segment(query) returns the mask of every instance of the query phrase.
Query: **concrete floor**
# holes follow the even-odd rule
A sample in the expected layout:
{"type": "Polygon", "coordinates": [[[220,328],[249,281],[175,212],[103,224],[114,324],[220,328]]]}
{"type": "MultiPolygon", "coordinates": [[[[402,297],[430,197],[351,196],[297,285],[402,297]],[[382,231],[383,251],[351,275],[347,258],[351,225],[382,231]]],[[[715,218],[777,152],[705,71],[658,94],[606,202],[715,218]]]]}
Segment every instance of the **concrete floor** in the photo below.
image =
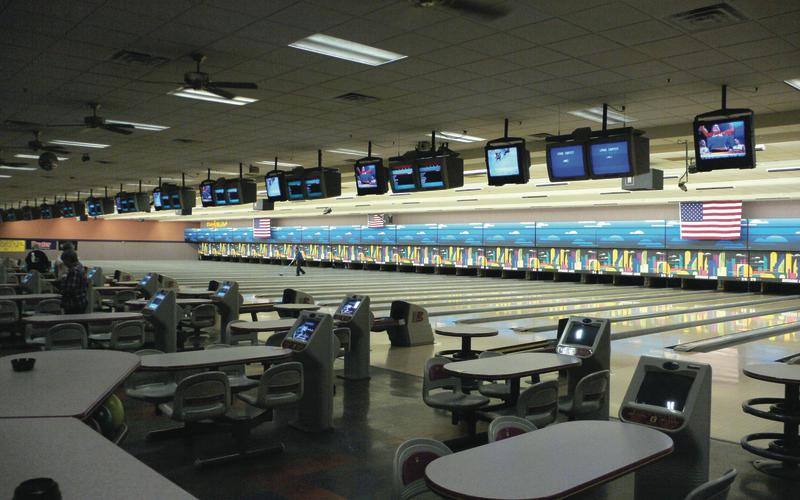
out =
{"type": "MultiPolygon", "coordinates": [[[[755,305],[738,305],[742,302],[771,297],[754,294],[688,291],[485,278],[309,268],[305,276],[295,277],[292,269],[266,265],[193,261],[123,262],[110,261],[89,263],[103,266],[106,273],[121,269],[140,275],[148,271],[156,271],[178,279],[182,286],[205,286],[210,279],[235,279],[247,298],[257,295],[279,297],[286,286],[312,293],[318,303],[336,303],[345,292],[364,293],[373,297],[377,316],[387,310],[391,299],[404,298],[430,308],[433,323],[447,324],[467,319],[499,328],[497,337],[474,339],[475,349],[489,349],[554,337],[554,332],[518,333],[511,328],[553,326],[559,317],[598,307],[606,308],[586,315],[613,318],[612,335],[657,326],[665,328],[660,332],[612,341],[611,415],[615,416],[640,355],[692,360],[710,364],[713,370],[712,403],[712,437],[723,441],[715,441],[715,448],[722,451],[716,466],[721,472],[728,457],[742,472],[751,456],[737,445],[744,434],[780,430],[779,426],[745,414],[741,410],[742,400],[759,396],[782,397],[782,386],[754,380],[742,375],[742,368],[749,363],[771,361],[800,351],[800,333],[784,334],[706,353],[681,353],[665,348],[676,344],[785,322],[798,320],[796,310],[764,315],[759,312],[783,306],[796,309],[800,302],[796,297],[776,297],[774,302],[755,305]],[[711,325],[670,329],[671,324],[706,318],[719,319],[711,325]],[[670,312],[705,305],[716,305],[713,310],[672,314],[670,312]],[[728,315],[753,311],[757,315],[748,319],[729,320],[728,315]],[[626,316],[652,313],[663,314],[657,317],[625,321],[626,316]],[[504,319],[504,317],[537,313],[535,318],[504,319]],[[570,306],[559,303],[580,300],[588,303],[570,306]]],[[[376,334],[372,336],[371,364],[375,367],[420,377],[424,363],[436,350],[458,348],[460,339],[436,336],[436,344],[411,348],[391,348],[386,335],[376,334]]],[[[413,423],[417,417],[409,414],[408,420],[393,420],[391,427],[406,437],[421,436],[440,437],[448,431],[449,419],[439,414],[445,421],[440,433],[431,433],[413,423]],[[401,430],[408,423],[408,432],[401,430]]],[[[751,491],[737,498],[783,498],[762,495],[781,482],[747,469],[751,491]]],[[[375,415],[396,405],[380,396],[378,405],[371,404],[367,426],[381,426],[375,415]]],[[[371,382],[369,399],[378,397],[371,382]]],[[[433,413],[423,405],[419,408],[420,414],[433,413]]],[[[392,389],[406,394],[406,390],[398,385],[392,389]]],[[[419,391],[411,391],[421,405],[419,391]]]]}

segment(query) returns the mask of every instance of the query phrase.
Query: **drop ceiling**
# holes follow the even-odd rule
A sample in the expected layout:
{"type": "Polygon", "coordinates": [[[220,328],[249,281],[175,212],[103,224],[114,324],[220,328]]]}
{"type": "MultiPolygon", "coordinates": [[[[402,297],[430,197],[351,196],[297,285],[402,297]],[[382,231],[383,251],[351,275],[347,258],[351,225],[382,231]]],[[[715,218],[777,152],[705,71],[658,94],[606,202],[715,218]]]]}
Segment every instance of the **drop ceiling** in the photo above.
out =
{"type": "MultiPolygon", "coordinates": [[[[11,178],[0,178],[0,199],[8,203],[103,190],[134,189],[140,178],[145,185],[184,174],[195,185],[209,169],[224,172],[277,156],[283,161],[315,166],[317,149],[365,149],[368,140],[385,157],[409,150],[432,130],[462,131],[485,139],[501,136],[503,117],[511,119],[511,134],[530,138],[533,166],[530,185],[487,188],[485,175],[467,176],[467,190],[404,196],[356,197],[347,155],[324,153],[324,164],[344,168],[342,199],[277,204],[276,217],[318,215],[321,206],[333,206],[336,213],[400,212],[644,203],[727,197],[797,199],[800,171],[766,171],[800,165],[800,93],[782,82],[800,76],[800,2],[757,0],[728,0],[745,19],[701,32],[674,23],[670,16],[714,3],[710,1],[505,1],[513,13],[491,22],[440,8],[420,9],[407,0],[269,1],[38,1],[0,1],[0,66],[0,119],[53,123],[80,122],[88,113],[87,101],[101,102],[101,115],[110,119],[169,126],[164,132],[138,131],[128,137],[95,129],[55,128],[42,130],[43,141],[57,139],[110,144],[105,150],[76,149],[55,171],[12,172],[11,178]],[[607,103],[637,120],[630,124],[649,132],[653,166],[674,177],[683,171],[683,146],[677,141],[690,139],[692,116],[719,107],[721,84],[729,84],[728,106],[752,108],[756,112],[757,142],[766,145],[756,169],[691,175],[687,194],[677,189],[677,178],[667,178],[664,192],[617,194],[620,181],[581,181],[562,186],[536,186],[547,182],[541,143],[532,134],[568,132],[580,126],[600,126],[567,113],[607,103]],[[208,103],[166,95],[177,87],[146,81],[178,81],[194,66],[189,54],[198,51],[208,56],[203,68],[218,80],[256,81],[260,89],[240,92],[259,101],[242,107],[208,103]],[[314,33],[324,33],[407,55],[406,59],[374,68],[289,48],[287,44],[314,33]],[[121,50],[143,53],[167,61],[156,65],[111,60],[121,50]],[[352,91],[378,99],[362,103],[334,99],[352,91]]],[[[5,127],[0,128],[1,158],[10,161],[33,136],[29,131],[5,127]]],[[[253,217],[250,207],[196,210],[192,218],[253,217]]],[[[450,143],[466,160],[466,170],[482,170],[481,149],[474,144],[450,143]]],[[[175,214],[151,214],[154,218],[171,219],[175,214]]]]}

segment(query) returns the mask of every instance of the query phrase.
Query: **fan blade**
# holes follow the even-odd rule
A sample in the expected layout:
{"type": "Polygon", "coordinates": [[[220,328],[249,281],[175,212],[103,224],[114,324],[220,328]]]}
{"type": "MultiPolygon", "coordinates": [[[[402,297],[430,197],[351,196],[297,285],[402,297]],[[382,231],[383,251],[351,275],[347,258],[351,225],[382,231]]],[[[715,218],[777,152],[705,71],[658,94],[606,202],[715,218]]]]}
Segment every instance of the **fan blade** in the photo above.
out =
{"type": "Polygon", "coordinates": [[[0,164],[6,166],[12,167],[16,167],[27,166],[28,164],[29,163],[21,162],[11,162],[0,159],[0,164]]]}
{"type": "Polygon", "coordinates": [[[232,100],[237,96],[232,93],[214,86],[209,85],[204,89],[207,91],[214,94],[224,98],[232,100]]]}
{"type": "Polygon", "coordinates": [[[114,124],[103,124],[98,127],[108,131],[125,135],[129,135],[133,133],[132,129],[135,128],[131,125],[126,126],[114,124]]]}
{"type": "Polygon", "coordinates": [[[221,88],[247,89],[256,89],[258,88],[257,84],[250,82],[224,82],[214,81],[207,84],[210,86],[221,88]]]}
{"type": "Polygon", "coordinates": [[[503,17],[511,11],[507,6],[501,5],[484,3],[479,1],[471,0],[451,0],[444,3],[443,5],[450,8],[461,11],[466,14],[471,14],[489,20],[497,19],[503,17]]]}
{"type": "Polygon", "coordinates": [[[31,127],[40,128],[44,125],[38,123],[25,121],[13,120],[5,120],[4,125],[30,128],[31,127]]]}
{"type": "Polygon", "coordinates": [[[44,124],[43,127],[48,128],[52,128],[59,127],[57,128],[66,127],[83,127],[87,126],[83,123],[71,123],[69,124],[44,124]]]}
{"type": "Polygon", "coordinates": [[[51,152],[58,154],[71,154],[71,152],[59,146],[49,146],[41,144],[38,149],[51,152]]]}

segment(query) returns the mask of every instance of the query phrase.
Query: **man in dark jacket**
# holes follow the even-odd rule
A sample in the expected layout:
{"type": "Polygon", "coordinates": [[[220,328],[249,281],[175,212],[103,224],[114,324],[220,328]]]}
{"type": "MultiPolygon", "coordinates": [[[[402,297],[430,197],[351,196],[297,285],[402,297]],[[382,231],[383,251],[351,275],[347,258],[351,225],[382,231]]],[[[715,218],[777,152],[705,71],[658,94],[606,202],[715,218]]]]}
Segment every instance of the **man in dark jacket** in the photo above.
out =
{"type": "Polygon", "coordinates": [[[294,259],[296,267],[296,276],[298,276],[302,273],[304,275],[307,273],[301,267],[304,263],[304,258],[302,252],[299,247],[297,247],[294,259]]]}
{"type": "Polygon", "coordinates": [[[84,268],[78,260],[77,253],[73,250],[68,250],[61,255],[61,259],[67,269],[66,273],[62,278],[60,282],[60,290],[62,295],[61,304],[65,314],[80,314],[86,312],[88,304],[88,282],[84,268]]]}

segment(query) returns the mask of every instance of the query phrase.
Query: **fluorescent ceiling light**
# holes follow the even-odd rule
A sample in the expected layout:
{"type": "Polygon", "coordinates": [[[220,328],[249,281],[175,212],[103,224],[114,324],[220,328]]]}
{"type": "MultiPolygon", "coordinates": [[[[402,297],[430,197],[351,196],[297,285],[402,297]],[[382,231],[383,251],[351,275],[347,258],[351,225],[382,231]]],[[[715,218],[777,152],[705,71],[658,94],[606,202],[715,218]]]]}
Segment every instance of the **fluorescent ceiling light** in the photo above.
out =
{"type": "Polygon", "coordinates": [[[107,144],[92,143],[75,141],[63,140],[52,140],[48,143],[53,144],[67,146],[83,147],[90,148],[103,149],[111,146],[107,144]]]}
{"type": "MultiPolygon", "coordinates": [[[[602,107],[595,107],[582,110],[568,111],[569,114],[597,122],[602,123],[603,119],[603,111],[602,107]]],[[[615,124],[636,121],[636,119],[624,114],[608,109],[607,112],[607,124],[615,124]]]]}
{"type": "Polygon", "coordinates": [[[167,129],[171,127],[152,124],[148,124],[133,122],[117,120],[112,120],[109,119],[105,120],[105,124],[128,125],[132,125],[135,129],[151,131],[162,131],[167,129]]]}
{"type": "Polygon", "coordinates": [[[336,148],[338,149],[326,150],[326,151],[331,153],[347,155],[352,155],[367,156],[369,152],[343,148],[336,148]]]}
{"type": "Polygon", "coordinates": [[[213,174],[226,175],[233,175],[238,176],[240,172],[236,171],[237,172],[226,171],[212,170],[209,172],[213,174]]]}
{"type": "Polygon", "coordinates": [[[0,174],[0,178],[10,178],[13,176],[8,175],[0,174]]]}
{"type": "Polygon", "coordinates": [[[279,161],[277,163],[273,160],[266,160],[262,161],[257,161],[254,163],[259,164],[268,165],[272,166],[285,167],[296,167],[301,166],[300,164],[283,162],[279,161]]]}
{"type": "Polygon", "coordinates": [[[0,165],[0,169],[7,170],[31,171],[34,171],[38,169],[34,167],[14,166],[4,165],[0,165]]]}
{"type": "Polygon", "coordinates": [[[536,184],[536,187],[545,187],[564,186],[569,185],[569,182],[550,182],[552,183],[548,183],[536,184]]]}
{"type": "Polygon", "coordinates": [[[236,96],[231,100],[203,90],[197,90],[189,88],[184,88],[182,87],[169,92],[168,94],[176,96],[199,100],[232,105],[241,106],[258,101],[258,99],[236,96]]]}
{"type": "Polygon", "coordinates": [[[784,84],[785,83],[790,86],[799,91],[800,91],[800,78],[796,78],[794,79],[784,80],[784,84]]]}
{"type": "Polygon", "coordinates": [[[779,167],[775,168],[771,168],[767,169],[767,172],[776,172],[795,171],[800,170],[800,167],[779,167]]]}
{"type": "MultiPolygon", "coordinates": [[[[40,155],[26,154],[15,154],[15,157],[19,158],[30,159],[34,159],[38,160],[39,156],[40,155]]],[[[57,157],[58,161],[66,161],[70,159],[67,157],[57,157]]]]}
{"type": "Polygon", "coordinates": [[[754,148],[756,152],[757,151],[765,151],[766,149],[766,145],[764,144],[756,144],[754,148]]]}
{"type": "MultiPolygon", "coordinates": [[[[142,183],[141,186],[142,187],[159,187],[159,185],[157,184],[142,183]]],[[[137,187],[141,185],[137,182],[138,183],[125,183],[126,186],[133,186],[137,187]]]]}
{"type": "Polygon", "coordinates": [[[474,136],[467,135],[462,133],[442,131],[438,133],[441,137],[451,140],[459,142],[468,143],[486,141],[486,139],[474,136]]]}
{"type": "Polygon", "coordinates": [[[332,57],[372,66],[377,66],[403,59],[407,56],[362,44],[318,33],[292,43],[288,46],[295,48],[332,57]]]}
{"type": "Polygon", "coordinates": [[[476,169],[474,170],[470,170],[464,171],[463,175],[465,176],[469,176],[480,175],[485,174],[485,169],[476,169]]]}

